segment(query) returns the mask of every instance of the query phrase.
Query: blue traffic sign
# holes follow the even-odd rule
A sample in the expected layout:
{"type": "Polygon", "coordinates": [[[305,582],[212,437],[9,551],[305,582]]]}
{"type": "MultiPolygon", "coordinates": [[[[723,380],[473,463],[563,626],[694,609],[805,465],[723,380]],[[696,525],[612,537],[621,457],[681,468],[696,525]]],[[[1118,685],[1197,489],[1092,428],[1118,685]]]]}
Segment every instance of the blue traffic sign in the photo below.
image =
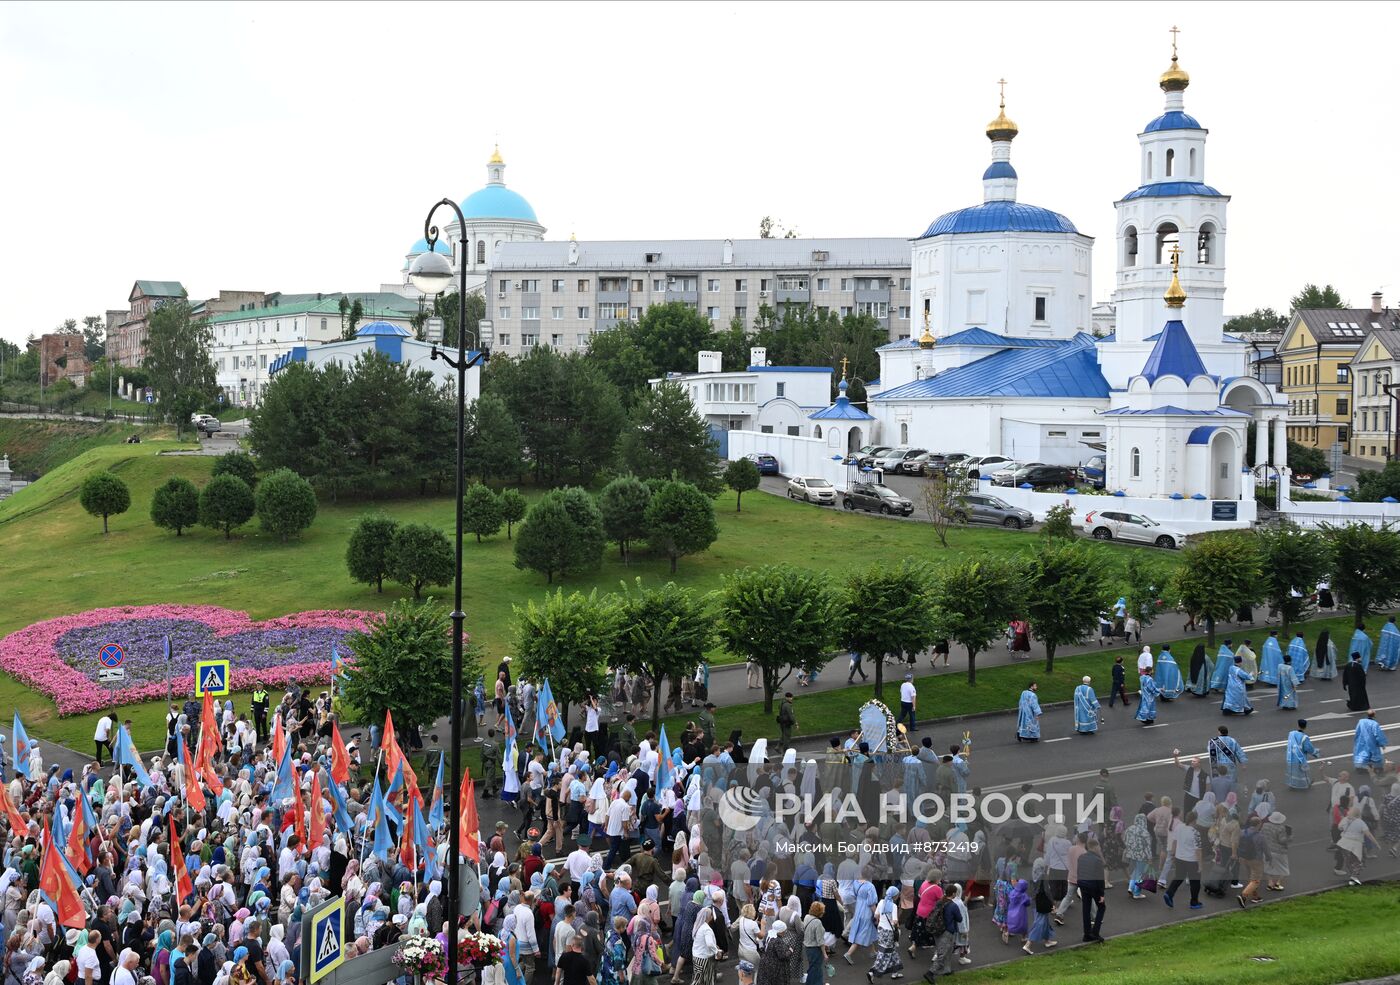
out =
{"type": "Polygon", "coordinates": [[[312,957],[309,980],[315,982],[338,966],[344,959],[344,899],[340,898],[313,917],[312,936],[312,957]]]}
{"type": "Polygon", "coordinates": [[[226,660],[209,660],[205,661],[197,661],[195,665],[195,696],[201,698],[207,693],[216,697],[226,696],[229,692],[230,676],[230,662],[226,660]]]}
{"type": "Polygon", "coordinates": [[[101,648],[99,655],[99,661],[104,668],[117,668],[122,665],[125,655],[123,647],[119,644],[109,643],[101,648]]]}
{"type": "Polygon", "coordinates": [[[152,404],[154,399],[153,393],[146,393],[146,401],[148,404],[152,404]]]}

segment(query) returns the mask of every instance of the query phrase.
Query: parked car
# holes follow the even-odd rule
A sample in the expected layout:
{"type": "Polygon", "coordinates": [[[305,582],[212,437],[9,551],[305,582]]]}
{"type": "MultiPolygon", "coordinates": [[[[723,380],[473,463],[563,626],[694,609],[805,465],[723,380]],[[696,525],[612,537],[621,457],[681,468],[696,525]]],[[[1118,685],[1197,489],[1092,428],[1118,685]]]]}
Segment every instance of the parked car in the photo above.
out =
{"type": "Polygon", "coordinates": [[[1068,488],[1073,486],[1077,478],[1076,470],[1070,466],[1033,464],[1018,469],[1006,482],[998,482],[994,479],[995,484],[1019,487],[1025,483],[1036,489],[1057,487],[1068,488]]]}
{"type": "Polygon", "coordinates": [[[844,496],[842,502],[845,509],[850,510],[857,509],[891,515],[911,516],[915,506],[910,500],[899,495],[888,487],[877,483],[855,483],[844,496]]]}
{"type": "Polygon", "coordinates": [[[744,456],[756,465],[760,475],[779,475],[779,461],[770,453],[751,453],[744,456]]]}
{"type": "Polygon", "coordinates": [[[215,418],[211,415],[201,412],[196,412],[191,414],[191,423],[198,427],[204,420],[214,420],[215,418]]]}
{"type": "Polygon", "coordinates": [[[983,473],[990,476],[993,485],[1011,485],[1010,480],[1018,470],[1030,465],[1038,465],[1043,463],[1013,461],[1008,462],[989,473],[983,473]]]}
{"type": "Polygon", "coordinates": [[[984,471],[989,475],[997,469],[1012,461],[1009,457],[998,455],[989,455],[965,459],[960,466],[969,478],[980,478],[984,471]]]}
{"type": "Polygon", "coordinates": [[[861,467],[873,467],[875,460],[893,450],[893,446],[865,446],[856,457],[856,464],[861,467]]]}
{"type": "Polygon", "coordinates": [[[941,455],[930,452],[925,452],[905,458],[900,464],[899,471],[905,474],[914,475],[929,475],[943,472],[946,467],[945,458],[941,455]]]}
{"type": "Polygon", "coordinates": [[[196,424],[198,430],[207,435],[212,435],[213,433],[221,430],[221,422],[216,418],[211,417],[196,424]]]}
{"type": "Polygon", "coordinates": [[[1089,510],[1082,518],[1080,525],[1087,534],[1099,540],[1110,540],[1114,539],[1151,544],[1164,549],[1180,548],[1188,536],[1177,529],[1166,527],[1157,521],[1140,514],[1111,510],[1089,510]]]}
{"type": "Polygon", "coordinates": [[[1012,506],[997,497],[985,494],[970,494],[960,497],[958,506],[954,508],[952,515],[957,523],[990,523],[1016,529],[1031,525],[1034,521],[1033,515],[1030,511],[1012,506]]]}
{"type": "Polygon", "coordinates": [[[1102,455],[1098,455],[1091,458],[1079,467],[1078,474],[1080,481],[1094,488],[1104,488],[1106,479],[1106,458],[1102,455]]]}
{"type": "Polygon", "coordinates": [[[959,466],[971,457],[965,453],[948,453],[943,456],[946,465],[950,467],[959,466]]]}
{"type": "Polygon", "coordinates": [[[900,471],[901,464],[908,458],[925,453],[927,449],[911,447],[898,447],[875,459],[875,466],[890,474],[900,471]]]}
{"type": "Polygon", "coordinates": [[[835,505],[835,489],[829,481],[823,478],[798,476],[790,479],[787,489],[788,497],[822,505],[835,505]]]}

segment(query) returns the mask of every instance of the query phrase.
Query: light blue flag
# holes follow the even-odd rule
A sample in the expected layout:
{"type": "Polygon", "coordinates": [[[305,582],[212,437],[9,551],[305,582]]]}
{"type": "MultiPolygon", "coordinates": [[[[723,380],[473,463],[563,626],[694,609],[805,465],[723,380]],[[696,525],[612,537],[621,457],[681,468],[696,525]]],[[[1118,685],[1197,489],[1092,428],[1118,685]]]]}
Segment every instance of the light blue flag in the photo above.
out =
{"type": "Polygon", "coordinates": [[[124,724],[120,724],[118,729],[117,758],[119,765],[131,767],[143,789],[152,786],[152,781],[143,764],[140,756],[124,724]]]}
{"type": "Polygon", "coordinates": [[[15,771],[27,779],[32,779],[29,764],[30,752],[32,745],[22,724],[18,711],[14,712],[12,731],[12,757],[15,771]]]}
{"type": "Polygon", "coordinates": [[[295,797],[295,782],[290,755],[291,744],[289,740],[284,747],[283,755],[277,766],[275,782],[271,797],[274,804],[278,804],[295,797]]]}
{"type": "Polygon", "coordinates": [[[441,828],[445,822],[444,799],[443,790],[445,757],[440,755],[439,764],[428,817],[428,826],[434,830],[441,828]]]}
{"type": "MultiPolygon", "coordinates": [[[[548,679],[543,680],[538,696],[536,730],[537,740],[542,740],[545,730],[557,742],[562,741],[567,734],[548,679]]],[[[543,740],[539,742],[542,746],[546,744],[543,740]]]]}
{"type": "Polygon", "coordinates": [[[333,821],[337,829],[349,836],[353,830],[353,824],[348,811],[348,806],[344,794],[337,783],[329,777],[329,772],[327,776],[329,781],[327,785],[331,794],[334,806],[334,814],[333,821]]]}
{"type": "Polygon", "coordinates": [[[661,725],[659,740],[659,759],[655,786],[658,792],[668,789],[674,782],[672,765],[671,761],[672,753],[670,745],[667,738],[664,724],[661,725]]]}
{"type": "Polygon", "coordinates": [[[377,776],[374,781],[370,800],[367,807],[367,824],[371,827],[376,826],[383,811],[383,794],[377,776]]]}
{"type": "Polygon", "coordinates": [[[509,702],[507,701],[505,711],[505,743],[503,759],[503,769],[516,772],[516,767],[518,754],[516,738],[517,734],[517,728],[514,721],[509,702]]]}
{"type": "Polygon", "coordinates": [[[416,801],[409,807],[412,815],[412,836],[419,861],[426,858],[429,852],[428,841],[428,830],[420,803],[416,801]]]}
{"type": "Polygon", "coordinates": [[[374,841],[373,850],[375,855],[387,861],[393,853],[394,843],[388,827],[387,811],[383,809],[385,805],[381,799],[380,807],[374,829],[374,841]]]}

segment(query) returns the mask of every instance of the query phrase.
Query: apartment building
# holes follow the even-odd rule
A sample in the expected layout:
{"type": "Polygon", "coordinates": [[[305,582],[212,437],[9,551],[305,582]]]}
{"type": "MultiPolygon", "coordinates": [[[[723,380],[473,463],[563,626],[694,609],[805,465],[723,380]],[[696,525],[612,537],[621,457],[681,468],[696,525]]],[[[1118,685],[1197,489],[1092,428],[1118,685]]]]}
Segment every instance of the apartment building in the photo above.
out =
{"type": "Polygon", "coordinates": [[[750,327],[764,305],[780,313],[785,305],[802,305],[843,314],[870,314],[886,328],[892,341],[910,336],[910,246],[904,238],[861,238],[857,239],[801,239],[507,242],[498,245],[486,289],[487,312],[496,353],[517,356],[540,344],[566,351],[585,349],[592,335],[625,320],[637,320],[652,303],[685,302],[722,328],[737,318],[750,327]]]}
{"type": "Polygon", "coordinates": [[[1372,314],[1387,327],[1372,328],[1350,364],[1353,389],[1353,412],[1350,454],[1382,465],[1390,458],[1400,453],[1396,433],[1396,392],[1386,388],[1400,383],[1400,323],[1394,311],[1387,311],[1381,305],[1381,295],[1377,292],[1372,299],[1372,314]]]}

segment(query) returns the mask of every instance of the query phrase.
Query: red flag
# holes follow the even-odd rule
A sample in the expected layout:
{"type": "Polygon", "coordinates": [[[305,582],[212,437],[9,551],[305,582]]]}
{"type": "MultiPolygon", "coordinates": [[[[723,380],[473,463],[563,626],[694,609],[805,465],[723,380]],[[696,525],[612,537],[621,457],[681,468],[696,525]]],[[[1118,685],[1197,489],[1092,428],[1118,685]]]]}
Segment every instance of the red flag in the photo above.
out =
{"type": "Polygon", "coordinates": [[[170,863],[175,879],[177,902],[182,902],[194,893],[193,884],[185,864],[179,841],[175,828],[175,819],[172,813],[170,820],[170,863]]]}
{"type": "Polygon", "coordinates": [[[463,854],[479,864],[480,858],[479,830],[480,824],[474,794],[474,786],[469,769],[464,767],[460,795],[461,806],[459,828],[459,844],[463,854]]]}
{"type": "Polygon", "coordinates": [[[87,919],[83,904],[76,889],[64,868],[59,854],[61,849],[56,845],[48,843],[46,836],[40,875],[40,886],[57,905],[58,922],[62,926],[81,929],[85,927],[87,919]]]}
{"type": "Polygon", "coordinates": [[[291,809],[294,813],[295,832],[300,842],[299,851],[304,852],[308,850],[306,825],[299,778],[293,784],[293,801],[291,809]]]}
{"type": "MultiPolygon", "coordinates": [[[[73,823],[65,850],[65,854],[70,863],[79,874],[85,876],[91,867],[88,854],[87,839],[91,833],[87,829],[85,813],[81,800],[75,800],[73,815],[73,823]]],[[[83,792],[80,788],[77,792],[77,798],[86,798],[83,792]]]]}
{"type": "Polygon", "coordinates": [[[275,718],[272,740],[273,758],[273,763],[281,763],[287,742],[284,731],[282,717],[279,711],[275,718]]]}
{"type": "Polygon", "coordinates": [[[216,797],[221,795],[224,789],[222,784],[214,770],[212,764],[206,762],[202,769],[202,773],[205,783],[216,797]]]}
{"type": "Polygon", "coordinates": [[[184,786],[185,798],[188,805],[195,811],[203,811],[206,806],[206,799],[199,782],[199,773],[192,759],[187,745],[183,747],[184,786]]]}
{"type": "Polygon", "coordinates": [[[392,718],[391,712],[386,709],[385,724],[381,744],[385,774],[392,779],[396,773],[399,765],[403,758],[402,753],[397,743],[392,718]]]}
{"type": "Polygon", "coordinates": [[[399,856],[404,865],[412,871],[417,871],[416,847],[413,837],[413,813],[416,809],[414,802],[410,799],[406,806],[404,817],[405,818],[402,832],[399,856]]]}
{"type": "Polygon", "coordinates": [[[332,744],[331,781],[348,786],[350,760],[347,749],[338,729],[338,723],[333,721],[332,728],[332,744]]]}
{"type": "Polygon", "coordinates": [[[323,798],[319,778],[319,769],[313,773],[311,792],[310,819],[310,847],[314,849],[320,846],[324,840],[326,828],[326,812],[323,805],[323,798]]]}
{"type": "Polygon", "coordinates": [[[211,762],[214,754],[222,748],[222,743],[212,694],[206,691],[203,696],[199,745],[197,757],[201,767],[211,762]]]}
{"type": "Polygon", "coordinates": [[[16,808],[8,794],[8,790],[5,784],[0,783],[0,807],[6,815],[9,821],[11,829],[15,836],[21,838],[27,836],[28,830],[28,823],[16,808]]]}

